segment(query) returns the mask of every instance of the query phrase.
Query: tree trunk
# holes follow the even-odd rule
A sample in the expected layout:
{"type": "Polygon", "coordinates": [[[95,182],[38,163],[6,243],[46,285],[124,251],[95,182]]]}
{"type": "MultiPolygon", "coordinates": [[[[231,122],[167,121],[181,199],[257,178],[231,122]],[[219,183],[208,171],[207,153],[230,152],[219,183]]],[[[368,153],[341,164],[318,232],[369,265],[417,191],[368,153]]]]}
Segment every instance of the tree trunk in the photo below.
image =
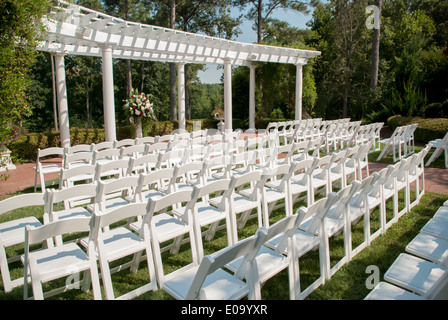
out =
{"type": "MultiPolygon", "coordinates": [[[[379,58],[380,36],[380,22],[379,20],[378,27],[373,29],[372,46],[372,58],[371,56],[372,63],[370,83],[370,87],[373,91],[377,86],[378,82],[379,62],[379,58]]],[[[382,0],[375,0],[375,4],[379,9],[378,19],[381,19],[382,0]]]]}
{"type": "Polygon", "coordinates": [[[257,43],[261,43],[262,37],[262,24],[263,19],[262,14],[262,9],[263,7],[262,0],[259,0],[258,2],[257,15],[258,15],[257,20],[257,43]]]}
{"type": "MultiPolygon", "coordinates": [[[[177,99],[176,92],[176,64],[174,63],[169,63],[170,71],[170,120],[177,120],[177,102],[176,97],[177,99]]],[[[170,0],[170,28],[173,29],[175,28],[176,2],[175,0],[174,0],[170,0]]]]}

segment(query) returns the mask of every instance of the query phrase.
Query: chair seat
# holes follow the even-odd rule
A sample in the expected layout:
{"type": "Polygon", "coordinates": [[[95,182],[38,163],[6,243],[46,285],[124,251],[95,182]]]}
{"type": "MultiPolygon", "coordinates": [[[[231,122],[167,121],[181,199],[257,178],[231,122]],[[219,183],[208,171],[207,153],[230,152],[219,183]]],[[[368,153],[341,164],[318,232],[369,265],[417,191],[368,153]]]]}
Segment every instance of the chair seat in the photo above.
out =
{"type": "MultiPolygon", "coordinates": [[[[188,232],[188,226],[181,221],[177,219],[166,213],[162,213],[154,216],[151,222],[155,225],[157,232],[157,237],[161,243],[170,239],[188,232]]],[[[131,228],[134,230],[140,230],[141,222],[136,222],[131,224],[131,228]]]]}
{"type": "Polygon", "coordinates": [[[380,282],[365,298],[364,300],[427,300],[420,296],[388,283],[386,282],[380,282]]]}
{"type": "Polygon", "coordinates": [[[37,227],[43,224],[35,217],[25,217],[27,218],[18,219],[10,221],[0,224],[0,233],[2,241],[2,244],[6,247],[21,243],[24,243],[25,227],[28,226],[37,227]]]}
{"type": "Polygon", "coordinates": [[[196,203],[197,210],[197,214],[195,218],[196,219],[198,219],[199,223],[201,226],[210,224],[217,221],[224,219],[227,217],[226,213],[221,211],[215,207],[211,206],[207,203],[198,202],[200,203],[196,203]]]}
{"type": "Polygon", "coordinates": [[[384,280],[422,296],[429,294],[433,288],[434,288],[444,280],[446,275],[446,269],[433,263],[408,254],[400,254],[384,275],[384,280]]]}
{"type": "MultiPolygon", "coordinates": [[[[247,211],[252,209],[257,208],[258,204],[258,202],[257,202],[239,194],[232,194],[232,200],[234,201],[235,205],[235,213],[239,213],[247,211]]],[[[222,199],[222,195],[209,200],[210,204],[214,206],[219,207],[218,206],[222,199]]]]}
{"type": "Polygon", "coordinates": [[[438,237],[423,233],[419,233],[406,247],[406,252],[420,257],[438,264],[445,264],[448,260],[448,241],[438,237]]]}
{"type": "MultiPolygon", "coordinates": [[[[259,281],[263,282],[270,278],[282,270],[288,267],[289,261],[288,257],[272,249],[262,245],[255,258],[259,275],[259,281]]],[[[237,259],[225,266],[233,272],[236,272],[243,258],[241,257],[237,259]]]]}
{"type": "MultiPolygon", "coordinates": [[[[206,278],[201,290],[204,293],[207,300],[230,300],[239,299],[248,294],[248,288],[245,282],[238,279],[229,273],[221,269],[218,269],[206,278]]],[[[198,266],[185,271],[183,270],[166,276],[162,286],[168,293],[177,299],[185,299],[195,276],[197,272],[198,266]],[[175,273],[175,277],[171,276],[175,273]]]]}
{"type": "Polygon", "coordinates": [[[421,232],[443,238],[444,239],[448,240],[448,220],[436,218],[432,218],[425,224],[421,230],[421,232]]]}
{"type": "MultiPolygon", "coordinates": [[[[111,261],[127,256],[135,252],[145,250],[145,245],[142,239],[136,234],[132,232],[128,229],[124,227],[119,227],[110,230],[102,234],[104,245],[104,249],[108,260],[111,261]]],[[[85,244],[84,239],[83,244],[84,246],[85,244]]]]}
{"type": "Polygon", "coordinates": [[[65,219],[69,218],[80,217],[84,216],[87,217],[91,217],[91,212],[88,210],[82,207],[76,207],[61,211],[58,211],[57,215],[57,219],[65,219]]]}
{"type": "MultiPolygon", "coordinates": [[[[41,168],[40,172],[45,173],[43,174],[59,172],[62,168],[62,166],[57,164],[51,164],[47,165],[42,165],[41,168]]],[[[36,169],[36,167],[33,168],[36,169]]]]}
{"type": "Polygon", "coordinates": [[[448,220],[448,207],[446,206],[441,206],[436,212],[434,216],[434,218],[437,218],[444,219],[448,220]]]}
{"type": "MultiPolygon", "coordinates": [[[[74,243],[70,243],[43,250],[31,252],[29,255],[30,259],[35,259],[39,267],[40,281],[44,282],[59,278],[62,276],[71,274],[75,271],[82,271],[88,269],[90,266],[89,259],[85,252],[80,247],[74,243]]],[[[23,262],[23,255],[22,260],[23,262]]]]}

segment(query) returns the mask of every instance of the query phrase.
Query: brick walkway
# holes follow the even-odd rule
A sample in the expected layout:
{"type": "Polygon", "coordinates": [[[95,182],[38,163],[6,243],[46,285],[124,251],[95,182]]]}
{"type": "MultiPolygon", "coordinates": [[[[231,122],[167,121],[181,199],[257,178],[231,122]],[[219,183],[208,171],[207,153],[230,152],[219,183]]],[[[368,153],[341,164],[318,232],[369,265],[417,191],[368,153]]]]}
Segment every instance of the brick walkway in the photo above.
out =
{"type": "MultiPolygon", "coordinates": [[[[9,178],[5,181],[0,181],[0,197],[10,194],[12,194],[34,186],[35,173],[34,169],[35,163],[28,163],[24,164],[16,164],[17,169],[7,172],[9,178]]],[[[425,187],[426,191],[439,193],[448,194],[448,169],[429,168],[425,168],[425,187]]],[[[386,164],[370,163],[369,166],[370,171],[378,171],[387,166],[386,164]]],[[[46,179],[52,179],[57,177],[57,174],[46,175],[46,179]]],[[[49,162],[60,161],[60,159],[49,159],[44,162],[49,162]]]]}

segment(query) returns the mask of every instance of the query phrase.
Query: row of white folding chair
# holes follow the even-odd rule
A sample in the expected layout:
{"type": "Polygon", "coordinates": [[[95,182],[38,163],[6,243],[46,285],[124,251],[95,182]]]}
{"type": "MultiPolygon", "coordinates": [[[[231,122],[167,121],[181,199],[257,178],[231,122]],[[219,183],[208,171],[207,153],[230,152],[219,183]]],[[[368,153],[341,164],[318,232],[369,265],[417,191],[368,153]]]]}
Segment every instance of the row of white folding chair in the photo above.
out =
{"type": "Polygon", "coordinates": [[[394,300],[447,299],[448,269],[448,207],[444,205],[439,208],[435,214],[406,247],[406,253],[402,253],[389,268],[384,277],[385,282],[381,282],[366,296],[365,300],[377,300],[381,299],[394,300]]]}
{"type": "Polygon", "coordinates": [[[354,134],[348,145],[355,144],[365,143],[369,141],[373,141],[372,147],[371,151],[376,151],[380,149],[380,132],[384,124],[384,123],[380,122],[365,125],[361,125],[357,131],[354,134]]]}
{"type": "Polygon", "coordinates": [[[445,161],[445,168],[448,168],[448,131],[443,138],[433,140],[428,143],[433,148],[435,148],[435,150],[431,156],[428,160],[425,165],[428,166],[436,159],[444,153],[445,161]]]}
{"type": "Polygon", "coordinates": [[[383,157],[392,152],[393,156],[393,161],[395,162],[403,157],[406,157],[415,152],[414,137],[414,133],[417,127],[418,127],[418,123],[409,125],[397,127],[392,134],[390,138],[386,139],[380,140],[380,144],[385,144],[384,148],[376,160],[379,160],[383,157]]]}

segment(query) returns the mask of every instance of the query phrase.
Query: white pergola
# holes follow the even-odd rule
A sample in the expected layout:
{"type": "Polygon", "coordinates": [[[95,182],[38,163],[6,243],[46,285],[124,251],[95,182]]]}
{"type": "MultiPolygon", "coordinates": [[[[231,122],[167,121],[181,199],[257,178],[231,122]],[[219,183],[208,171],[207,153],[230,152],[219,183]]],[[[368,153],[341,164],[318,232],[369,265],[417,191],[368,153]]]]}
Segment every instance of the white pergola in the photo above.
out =
{"type": "Polygon", "coordinates": [[[249,128],[255,129],[255,62],[265,62],[295,64],[297,68],[296,82],[295,119],[302,119],[302,68],[308,60],[321,54],[317,51],[304,50],[245,43],[149,25],[127,21],[86,8],[59,0],[44,20],[48,30],[43,36],[37,50],[53,53],[55,56],[58,106],[61,140],[62,146],[68,146],[70,142],[67,93],[65,75],[64,57],[66,54],[102,57],[103,97],[104,121],[106,141],[116,140],[113,70],[113,59],[125,59],[146,60],[177,63],[178,69],[178,109],[179,129],[185,129],[185,76],[184,67],[187,63],[224,65],[224,96],[225,130],[232,130],[232,90],[231,86],[232,66],[246,66],[250,68],[249,128]]]}

